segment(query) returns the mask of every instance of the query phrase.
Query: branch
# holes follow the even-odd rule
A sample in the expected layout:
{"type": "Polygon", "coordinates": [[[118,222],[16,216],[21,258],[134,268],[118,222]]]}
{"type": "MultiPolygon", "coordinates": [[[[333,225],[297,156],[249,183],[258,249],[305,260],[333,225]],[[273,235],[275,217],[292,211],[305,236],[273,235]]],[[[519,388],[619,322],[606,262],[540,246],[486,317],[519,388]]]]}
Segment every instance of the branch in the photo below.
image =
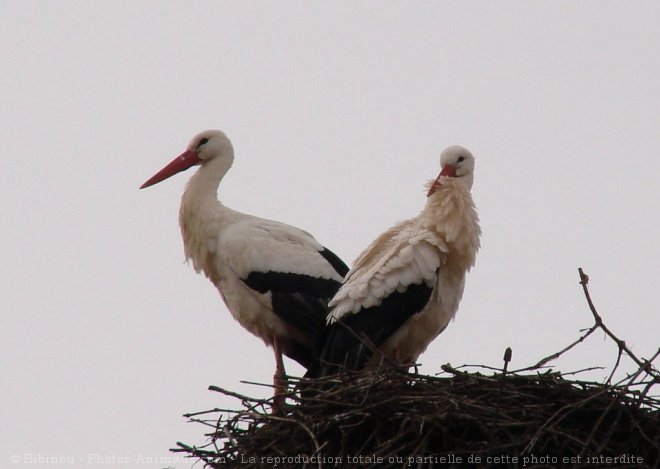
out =
{"type": "MultiPolygon", "coordinates": [[[[604,323],[591,298],[588,287],[589,278],[580,266],[578,270],[580,277],[580,284],[582,285],[585,296],[591,312],[595,320],[595,326],[601,329],[616,343],[619,348],[619,356],[615,368],[616,369],[620,361],[620,355],[624,352],[637,364],[639,368],[656,379],[660,378],[658,375],[653,369],[649,361],[639,359],[626,345],[625,341],[618,338],[604,323]]],[[[614,372],[613,372],[608,381],[610,380],[614,372]]]]}
{"type": "Polygon", "coordinates": [[[601,328],[618,346],[620,350],[625,351],[639,367],[644,367],[645,365],[642,361],[637,358],[633,352],[629,350],[624,341],[620,339],[610,331],[608,327],[604,323],[591,298],[588,287],[589,277],[584,272],[581,266],[578,270],[580,277],[580,284],[581,284],[590,310],[595,320],[595,327],[601,328]]]}
{"type": "Polygon", "coordinates": [[[590,328],[588,329],[586,333],[570,344],[563,349],[548,356],[542,359],[534,365],[524,368],[516,370],[515,373],[533,370],[541,368],[549,362],[558,358],[566,352],[570,350],[577,345],[582,342],[590,335],[599,328],[599,324],[595,324],[590,328]]]}

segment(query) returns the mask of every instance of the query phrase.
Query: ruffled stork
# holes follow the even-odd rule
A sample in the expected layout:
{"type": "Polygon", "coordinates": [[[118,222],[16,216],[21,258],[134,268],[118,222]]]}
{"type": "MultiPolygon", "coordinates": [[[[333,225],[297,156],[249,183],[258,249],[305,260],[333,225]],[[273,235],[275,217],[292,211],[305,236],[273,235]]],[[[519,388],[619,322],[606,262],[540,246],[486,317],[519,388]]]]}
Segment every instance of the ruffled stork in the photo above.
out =
{"type": "Polygon", "coordinates": [[[348,268],[339,257],[324,247],[307,232],[285,224],[241,213],[225,206],[216,198],[219,184],[232,165],[234,158],[233,146],[224,133],[218,130],[207,130],[194,137],[184,152],[142,185],[141,189],[153,185],[194,166],[200,167],[189,181],[182,198],[179,217],[186,259],[191,259],[195,270],[204,273],[216,286],[233,317],[246,329],[274,348],[276,370],[274,375],[276,407],[282,403],[281,390],[286,380],[282,352],[308,369],[317,353],[318,336],[324,325],[327,314],[327,301],[336,293],[348,268]]]}
{"type": "Polygon", "coordinates": [[[340,289],[330,302],[331,312],[328,317],[328,328],[318,363],[307,374],[308,378],[335,373],[340,365],[352,369],[360,369],[381,360],[380,353],[402,365],[412,365],[433,339],[444,330],[457,311],[464,289],[466,274],[474,264],[479,245],[480,229],[477,212],[470,192],[473,183],[474,157],[468,150],[460,146],[450,146],[441,153],[441,172],[435,180],[429,183],[425,207],[418,216],[397,224],[378,237],[359,255],[340,289]]]}

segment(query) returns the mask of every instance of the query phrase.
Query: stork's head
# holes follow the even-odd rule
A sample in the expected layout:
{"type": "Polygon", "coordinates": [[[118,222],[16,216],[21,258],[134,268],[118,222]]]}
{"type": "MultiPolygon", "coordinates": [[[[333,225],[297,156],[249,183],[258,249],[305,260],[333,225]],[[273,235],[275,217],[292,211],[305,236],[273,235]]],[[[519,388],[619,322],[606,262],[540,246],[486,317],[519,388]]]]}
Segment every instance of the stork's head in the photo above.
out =
{"type": "Polygon", "coordinates": [[[440,156],[441,172],[431,185],[428,192],[427,197],[432,195],[442,183],[443,178],[448,177],[457,179],[464,183],[469,190],[472,186],[474,173],[474,166],[475,162],[474,157],[470,151],[463,147],[458,145],[453,145],[443,150],[440,156]]]}
{"type": "Polygon", "coordinates": [[[186,150],[143,184],[140,189],[145,188],[158,183],[178,173],[197,165],[205,165],[213,161],[220,163],[223,162],[228,169],[233,162],[234,154],[233,147],[228,137],[221,130],[206,130],[196,135],[190,142],[186,150]]]}

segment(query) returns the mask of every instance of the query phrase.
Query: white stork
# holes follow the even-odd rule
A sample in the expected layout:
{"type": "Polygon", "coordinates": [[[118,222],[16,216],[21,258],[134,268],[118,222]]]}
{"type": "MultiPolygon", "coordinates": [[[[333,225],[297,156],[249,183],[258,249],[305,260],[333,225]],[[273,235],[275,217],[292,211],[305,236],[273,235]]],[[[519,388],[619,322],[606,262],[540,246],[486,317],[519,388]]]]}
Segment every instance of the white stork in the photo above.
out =
{"type": "Polygon", "coordinates": [[[349,268],[333,253],[324,247],[307,232],[285,224],[241,213],[225,206],[216,198],[219,184],[232,165],[234,158],[233,146],[224,133],[218,130],[209,130],[200,133],[193,138],[185,151],[142,185],[141,189],[151,186],[193,166],[200,166],[188,183],[182,198],[179,217],[186,259],[192,259],[193,267],[198,273],[202,271],[216,286],[233,317],[245,328],[274,349],[276,368],[274,375],[276,406],[281,403],[281,392],[285,377],[282,352],[306,367],[310,366],[317,351],[318,338],[327,316],[327,302],[336,292],[349,268]]]}
{"type": "Polygon", "coordinates": [[[311,377],[335,373],[340,365],[352,369],[360,369],[381,359],[372,352],[376,349],[389,358],[402,365],[412,365],[433,339],[444,330],[457,311],[464,289],[466,273],[474,265],[481,231],[475,206],[470,191],[473,183],[474,157],[468,150],[460,146],[450,146],[441,153],[441,172],[435,180],[429,183],[425,207],[418,216],[397,224],[378,237],[359,255],[341,287],[329,304],[332,309],[328,317],[328,328],[318,363],[306,375],[311,377]]]}

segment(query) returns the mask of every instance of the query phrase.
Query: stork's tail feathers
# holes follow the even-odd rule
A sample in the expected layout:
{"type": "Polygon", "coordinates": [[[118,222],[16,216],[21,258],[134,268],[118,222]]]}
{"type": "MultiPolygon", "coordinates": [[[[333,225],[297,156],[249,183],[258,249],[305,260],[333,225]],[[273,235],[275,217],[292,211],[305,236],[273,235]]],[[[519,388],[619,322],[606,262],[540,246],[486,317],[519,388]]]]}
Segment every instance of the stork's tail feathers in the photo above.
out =
{"type": "Polygon", "coordinates": [[[325,329],[322,339],[322,347],[318,356],[308,369],[305,378],[318,378],[336,374],[342,369],[355,371],[362,369],[377,351],[377,347],[373,344],[369,338],[356,331],[340,320],[325,329]]]}

